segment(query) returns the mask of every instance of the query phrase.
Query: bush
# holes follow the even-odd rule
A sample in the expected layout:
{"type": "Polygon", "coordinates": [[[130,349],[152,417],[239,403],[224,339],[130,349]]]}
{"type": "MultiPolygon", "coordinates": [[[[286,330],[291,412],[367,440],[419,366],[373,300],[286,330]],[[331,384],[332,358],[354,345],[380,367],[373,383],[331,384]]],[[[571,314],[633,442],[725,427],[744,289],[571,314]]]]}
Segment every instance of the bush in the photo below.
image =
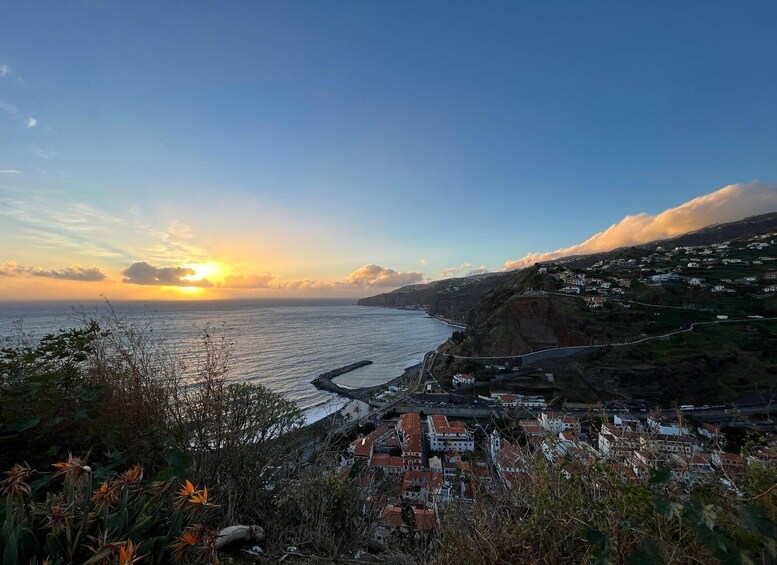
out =
{"type": "Polygon", "coordinates": [[[103,564],[112,563],[130,564],[140,560],[148,564],[179,563],[215,563],[217,532],[203,523],[208,521],[207,510],[213,506],[208,497],[207,488],[197,489],[187,480],[178,491],[174,480],[153,483],[143,482],[143,468],[137,464],[120,474],[112,475],[104,481],[95,480],[93,469],[81,459],[70,456],[67,460],[53,464],[57,471],[52,474],[40,474],[25,464],[15,464],[0,483],[0,519],[3,525],[0,535],[0,555],[5,565],[45,562],[54,565],[73,563],[103,564]],[[35,475],[42,475],[40,479],[30,482],[35,475]]]}

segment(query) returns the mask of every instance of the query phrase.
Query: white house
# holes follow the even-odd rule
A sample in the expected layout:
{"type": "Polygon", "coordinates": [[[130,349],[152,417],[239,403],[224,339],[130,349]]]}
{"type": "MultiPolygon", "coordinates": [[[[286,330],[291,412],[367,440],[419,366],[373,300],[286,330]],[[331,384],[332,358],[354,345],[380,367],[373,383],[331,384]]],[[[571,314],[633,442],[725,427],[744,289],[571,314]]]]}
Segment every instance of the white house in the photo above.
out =
{"type": "Polygon", "coordinates": [[[467,374],[455,374],[452,379],[453,386],[457,388],[464,386],[469,386],[474,385],[475,381],[474,376],[467,374]]]}
{"type": "Polygon", "coordinates": [[[461,451],[474,451],[474,437],[466,428],[463,422],[459,421],[449,422],[445,415],[431,415],[427,416],[428,435],[431,451],[448,451],[452,450],[461,451]]]}
{"type": "Polygon", "coordinates": [[[542,412],[540,419],[540,423],[544,430],[556,435],[565,431],[570,431],[580,432],[580,423],[577,417],[564,415],[553,412],[542,412]]]}

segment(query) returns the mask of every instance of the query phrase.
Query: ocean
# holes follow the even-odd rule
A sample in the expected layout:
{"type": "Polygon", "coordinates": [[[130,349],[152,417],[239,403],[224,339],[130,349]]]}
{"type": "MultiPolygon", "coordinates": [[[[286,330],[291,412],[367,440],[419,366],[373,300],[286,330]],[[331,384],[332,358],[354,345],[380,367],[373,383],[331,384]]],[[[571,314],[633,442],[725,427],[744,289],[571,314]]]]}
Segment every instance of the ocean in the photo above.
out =
{"type": "MultiPolygon", "coordinates": [[[[368,358],[375,363],[338,377],[335,382],[346,387],[370,386],[384,383],[402,374],[404,368],[421,361],[425,352],[433,349],[450,337],[453,327],[427,316],[422,312],[358,306],[351,300],[319,300],[291,301],[268,300],[264,301],[232,301],[113,303],[112,307],[122,316],[127,315],[146,323],[182,352],[196,351],[199,346],[198,335],[208,326],[220,331],[226,330],[233,345],[230,380],[260,383],[296,402],[305,412],[309,422],[319,419],[342,405],[344,401],[335,395],[316,389],[310,382],[320,373],[368,358]]],[[[25,332],[37,339],[58,329],[78,326],[81,313],[97,317],[106,311],[105,305],[93,303],[4,303],[0,304],[0,338],[12,335],[19,322],[25,332]]]]}

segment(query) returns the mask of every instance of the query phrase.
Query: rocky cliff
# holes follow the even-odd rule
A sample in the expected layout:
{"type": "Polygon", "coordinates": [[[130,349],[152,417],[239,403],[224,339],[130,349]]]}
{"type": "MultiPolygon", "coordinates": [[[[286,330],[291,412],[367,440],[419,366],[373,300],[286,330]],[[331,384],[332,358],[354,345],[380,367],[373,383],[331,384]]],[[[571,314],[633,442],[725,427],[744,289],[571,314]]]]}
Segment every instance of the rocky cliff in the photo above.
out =
{"type": "Polygon", "coordinates": [[[434,316],[439,316],[462,323],[466,322],[469,312],[472,307],[482,295],[496,288],[503,282],[511,277],[514,273],[493,273],[468,277],[447,279],[426,284],[403,287],[394,291],[359,300],[358,305],[400,308],[410,308],[422,310],[434,316]]]}
{"type": "Polygon", "coordinates": [[[471,310],[467,322],[473,354],[490,356],[520,354],[543,348],[568,345],[583,345],[589,343],[590,338],[583,324],[579,324],[580,317],[585,314],[585,307],[580,297],[565,297],[554,295],[541,295],[531,292],[542,286],[543,278],[534,266],[514,273],[511,278],[494,290],[481,297],[471,310]]]}

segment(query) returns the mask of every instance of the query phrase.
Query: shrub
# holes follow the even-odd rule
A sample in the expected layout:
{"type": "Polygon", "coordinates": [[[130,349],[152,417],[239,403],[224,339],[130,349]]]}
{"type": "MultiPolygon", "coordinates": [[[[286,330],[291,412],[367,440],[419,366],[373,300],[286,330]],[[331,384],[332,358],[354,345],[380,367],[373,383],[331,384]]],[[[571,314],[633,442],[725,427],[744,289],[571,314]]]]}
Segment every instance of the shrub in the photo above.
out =
{"type": "Polygon", "coordinates": [[[92,468],[81,459],[69,456],[67,460],[54,464],[56,471],[52,474],[38,473],[25,464],[15,464],[0,482],[1,510],[0,555],[5,565],[45,562],[54,565],[73,563],[101,564],[106,563],[131,564],[141,559],[148,564],[177,563],[217,563],[215,548],[218,533],[205,525],[208,519],[207,512],[213,505],[208,498],[207,488],[197,489],[187,480],[178,491],[174,480],[152,483],[143,481],[143,467],[136,465],[119,474],[114,474],[104,481],[95,480],[92,468]],[[38,480],[30,481],[36,475],[42,475],[38,480]]]}

